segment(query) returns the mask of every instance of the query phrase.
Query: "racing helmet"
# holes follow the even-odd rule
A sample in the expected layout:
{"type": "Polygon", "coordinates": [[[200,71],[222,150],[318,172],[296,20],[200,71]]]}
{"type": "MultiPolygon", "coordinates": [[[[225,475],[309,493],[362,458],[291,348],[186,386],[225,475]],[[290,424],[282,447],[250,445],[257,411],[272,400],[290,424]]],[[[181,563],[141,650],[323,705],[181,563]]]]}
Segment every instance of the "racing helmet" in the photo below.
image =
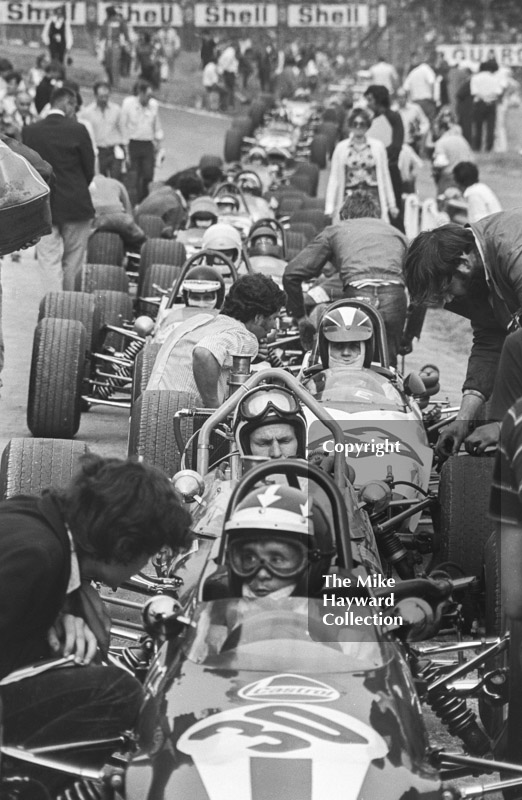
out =
{"type": "Polygon", "coordinates": [[[185,305],[189,307],[212,308],[220,309],[224,303],[225,287],[224,281],[219,271],[209,266],[203,265],[199,265],[189,270],[181,286],[183,298],[185,305]],[[213,295],[212,300],[207,295],[213,295]]]}
{"type": "Polygon", "coordinates": [[[257,227],[250,236],[248,241],[250,242],[248,251],[249,255],[254,256],[266,255],[278,258],[282,258],[282,249],[278,243],[277,233],[269,225],[257,227]]]}
{"type": "Polygon", "coordinates": [[[205,250],[209,249],[211,250],[220,251],[229,256],[236,266],[239,264],[242,254],[242,247],[241,236],[238,230],[228,223],[217,223],[206,230],[202,238],[201,247],[205,250]]]}
{"type": "Polygon", "coordinates": [[[225,214],[235,213],[235,212],[239,211],[239,200],[238,196],[232,193],[224,193],[219,195],[214,199],[218,207],[220,213],[225,214]]]}
{"type": "Polygon", "coordinates": [[[238,504],[224,525],[226,559],[228,564],[230,589],[235,596],[241,596],[243,583],[256,575],[262,567],[278,577],[295,578],[296,585],[292,594],[299,596],[314,596],[320,593],[323,586],[323,574],[328,571],[335,549],[331,527],[326,516],[322,510],[305,491],[285,485],[266,484],[253,490],[238,504]],[[249,542],[260,542],[264,540],[275,540],[289,545],[287,563],[262,559],[244,547],[249,542]]]}
{"type": "Polygon", "coordinates": [[[212,198],[207,196],[202,196],[193,200],[189,209],[189,228],[207,228],[217,223],[219,212],[218,206],[212,198]]]}
{"type": "Polygon", "coordinates": [[[251,455],[250,436],[253,432],[266,425],[281,423],[287,423],[293,427],[297,440],[297,450],[296,457],[306,459],[307,426],[305,416],[298,400],[292,391],[285,387],[272,384],[267,384],[255,387],[245,394],[236,408],[233,421],[233,433],[241,456],[251,455]]]}
{"type": "Polygon", "coordinates": [[[325,313],[320,322],[318,339],[319,355],[324,368],[327,369],[329,365],[329,342],[365,342],[364,367],[369,367],[373,358],[374,344],[374,332],[372,323],[366,312],[358,308],[347,306],[337,308],[325,313]]]}
{"type": "Polygon", "coordinates": [[[244,163],[249,164],[256,164],[268,165],[268,157],[266,151],[263,147],[259,146],[253,146],[246,155],[244,159],[244,163]]]}

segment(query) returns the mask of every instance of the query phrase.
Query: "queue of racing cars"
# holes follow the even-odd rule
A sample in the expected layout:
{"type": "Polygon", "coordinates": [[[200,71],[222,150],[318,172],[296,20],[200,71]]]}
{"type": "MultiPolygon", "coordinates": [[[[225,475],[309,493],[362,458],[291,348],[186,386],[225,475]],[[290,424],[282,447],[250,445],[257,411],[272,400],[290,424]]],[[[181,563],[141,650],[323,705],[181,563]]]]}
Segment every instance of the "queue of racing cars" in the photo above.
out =
{"type": "Polygon", "coordinates": [[[125,612],[112,631],[118,638],[110,659],[144,680],[146,698],[137,732],[124,732],[114,759],[102,772],[79,767],[71,754],[3,748],[1,798],[45,798],[25,774],[28,765],[67,771],[78,779],[66,796],[139,800],[288,798],[318,800],[333,795],[374,800],[473,798],[502,789],[512,798],[522,784],[520,758],[519,629],[503,630],[499,600],[499,556],[486,514],[493,459],[458,456],[438,464],[432,446],[454,411],[436,398],[439,371],[431,365],[407,377],[390,367],[383,322],[377,310],[360,300],[339,300],[329,307],[322,319],[363,320],[366,359],[359,368],[341,372],[328,363],[328,327],[321,322],[313,351],[304,354],[294,321],[283,312],[267,345],[268,359],[253,365],[239,358],[231,374],[229,397],[219,409],[195,408],[183,392],[146,388],[162,342],[177,325],[202,312],[207,292],[217,297],[215,314],[238,275],[260,271],[280,282],[285,265],[326,223],[316,185],[338,133],[337,123],[303,98],[274,109],[259,103],[226,134],[225,157],[232,164],[225,181],[189,207],[186,226],[171,239],[160,238],[160,221],[142,220],[151,234],[139,253],[128,253],[117,233],[100,232],[91,236],[87,261],[74,292],[49,293],[42,301],[34,341],[28,401],[28,427],[35,438],[12,440],[1,458],[0,494],[4,497],[66,482],[87,445],[73,439],[91,405],[110,405],[130,414],[129,451],[166,471],[192,512],[195,538],[190,552],[174,560],[165,552],[148,574],[135,576],[128,590],[150,596],[137,623],[140,602],[121,596],[103,598],[125,612]],[[323,511],[327,531],[316,542],[317,560],[309,565],[307,593],[246,602],[227,575],[239,518],[257,491],[255,509],[266,526],[277,527],[282,519],[306,517],[288,502],[296,488],[305,491],[323,511]],[[246,444],[241,422],[269,409],[298,421],[297,457],[257,462],[246,444]],[[421,703],[431,708],[462,746],[457,752],[429,747],[421,703]],[[360,627],[348,614],[351,606],[378,609],[376,624],[360,627]],[[453,786],[453,777],[482,776],[474,786],[453,786]],[[329,587],[336,587],[336,606],[324,608],[329,587]],[[326,623],[327,611],[343,617],[343,625],[326,623]]]}

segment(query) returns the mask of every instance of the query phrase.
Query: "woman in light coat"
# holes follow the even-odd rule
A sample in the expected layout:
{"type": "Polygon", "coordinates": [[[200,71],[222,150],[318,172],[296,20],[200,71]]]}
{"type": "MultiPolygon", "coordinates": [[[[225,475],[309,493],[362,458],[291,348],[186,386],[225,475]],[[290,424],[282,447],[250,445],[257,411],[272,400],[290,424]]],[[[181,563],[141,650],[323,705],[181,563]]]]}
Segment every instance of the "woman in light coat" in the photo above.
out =
{"type": "Polygon", "coordinates": [[[337,144],[332,156],[330,174],[326,192],[325,213],[333,217],[334,222],[338,222],[338,214],[346,196],[356,190],[361,189],[371,193],[379,204],[382,219],[386,221],[397,216],[399,212],[397,208],[388,166],[386,150],[382,142],[366,135],[371,122],[369,114],[363,109],[354,109],[348,118],[349,136],[337,144]]]}

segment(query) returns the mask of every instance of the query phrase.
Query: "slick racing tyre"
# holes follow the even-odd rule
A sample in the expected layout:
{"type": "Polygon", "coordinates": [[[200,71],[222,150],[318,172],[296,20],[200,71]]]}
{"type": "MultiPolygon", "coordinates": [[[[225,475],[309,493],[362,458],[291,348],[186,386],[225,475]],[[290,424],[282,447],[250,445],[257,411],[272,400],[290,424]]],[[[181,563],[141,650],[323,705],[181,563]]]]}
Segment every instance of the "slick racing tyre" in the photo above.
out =
{"type": "Polygon", "coordinates": [[[3,451],[0,463],[0,500],[21,494],[38,495],[43,489],[50,488],[62,489],[66,486],[79,467],[81,457],[89,452],[86,442],[56,439],[28,438],[16,438],[11,440],[3,451]]]}
{"type": "Polygon", "coordinates": [[[132,300],[128,293],[124,292],[108,290],[95,291],[95,298],[99,316],[99,328],[97,340],[97,347],[112,347],[115,351],[120,352],[124,350],[130,340],[122,334],[111,331],[103,331],[104,325],[112,325],[118,327],[122,327],[123,323],[132,321],[133,315],[132,300]]]}
{"type": "Polygon", "coordinates": [[[112,290],[120,292],[129,292],[129,280],[126,272],[123,267],[106,264],[89,264],[82,265],[81,270],[76,274],[75,285],[76,290],[88,293],[92,293],[98,290],[112,290]]]}
{"type": "Polygon", "coordinates": [[[80,424],[82,386],[86,345],[86,332],[81,322],[72,320],[45,318],[38,323],[34,337],[30,376],[27,415],[28,428],[35,437],[72,439],[77,432],[80,424]]]}
{"type": "Polygon", "coordinates": [[[116,233],[104,231],[99,231],[92,234],[88,241],[87,252],[87,263],[98,264],[107,264],[120,266],[124,263],[125,251],[124,244],[122,238],[116,233]]]}
{"type": "Polygon", "coordinates": [[[161,347],[161,344],[153,342],[147,342],[142,350],[138,354],[135,361],[133,376],[131,401],[133,405],[146,389],[156,358],[161,347]]]}
{"type": "Polygon", "coordinates": [[[39,322],[45,318],[55,318],[69,320],[75,320],[82,323],[86,331],[88,351],[94,347],[99,327],[99,313],[96,306],[95,298],[92,294],[85,292],[61,291],[61,292],[48,292],[41,301],[39,308],[39,322]]]}
{"type": "MultiPolygon", "coordinates": [[[[173,423],[174,413],[183,408],[193,408],[196,404],[196,396],[187,393],[162,390],[145,390],[132,407],[128,452],[129,456],[134,455],[141,457],[147,462],[161,469],[171,478],[180,468],[181,454],[175,439],[173,423]]],[[[186,418],[181,421],[182,440],[186,444],[193,431],[193,418],[186,418]]]]}

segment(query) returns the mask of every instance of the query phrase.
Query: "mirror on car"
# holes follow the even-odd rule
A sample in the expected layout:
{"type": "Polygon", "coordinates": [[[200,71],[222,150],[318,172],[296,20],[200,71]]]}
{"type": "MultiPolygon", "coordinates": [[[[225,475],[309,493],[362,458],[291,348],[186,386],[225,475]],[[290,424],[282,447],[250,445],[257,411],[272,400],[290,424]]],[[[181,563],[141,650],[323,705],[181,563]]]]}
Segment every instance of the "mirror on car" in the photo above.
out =
{"type": "Polygon", "coordinates": [[[204,492],[205,486],[204,480],[200,474],[194,470],[186,469],[178,472],[174,475],[171,481],[174,487],[181,496],[185,503],[202,502],[201,496],[204,492]]]}
{"type": "Polygon", "coordinates": [[[416,373],[412,372],[405,377],[403,385],[405,394],[409,396],[418,396],[422,395],[426,393],[426,389],[423,381],[421,377],[416,373]]]}

